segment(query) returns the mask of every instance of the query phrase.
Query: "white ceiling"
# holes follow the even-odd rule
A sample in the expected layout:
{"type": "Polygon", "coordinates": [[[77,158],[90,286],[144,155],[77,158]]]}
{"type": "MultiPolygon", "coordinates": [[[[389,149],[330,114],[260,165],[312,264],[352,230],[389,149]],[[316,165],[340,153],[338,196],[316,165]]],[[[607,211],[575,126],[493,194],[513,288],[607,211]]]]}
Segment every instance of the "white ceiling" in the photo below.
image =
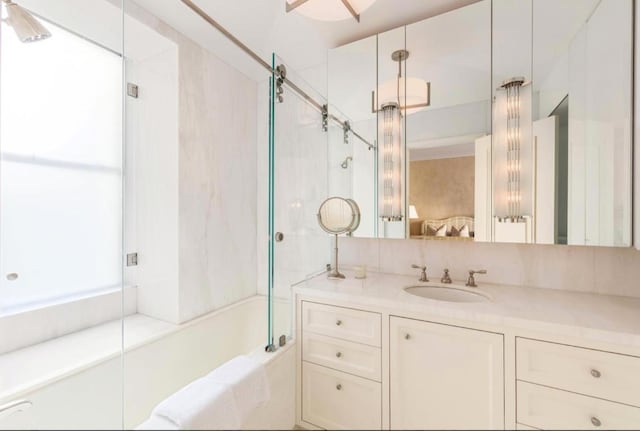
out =
{"type": "MultiPolygon", "coordinates": [[[[379,0],[362,14],[360,24],[352,19],[335,22],[323,22],[311,20],[293,12],[285,13],[285,0],[193,0],[196,4],[264,59],[268,61],[274,51],[322,93],[326,93],[326,69],[327,50],[358,39],[405,24],[413,22],[473,3],[478,0],[379,0]]],[[[243,53],[178,0],[137,0],[135,1],[178,30],[209,49],[228,63],[254,79],[259,80],[266,78],[265,71],[259,67],[243,53]]]]}

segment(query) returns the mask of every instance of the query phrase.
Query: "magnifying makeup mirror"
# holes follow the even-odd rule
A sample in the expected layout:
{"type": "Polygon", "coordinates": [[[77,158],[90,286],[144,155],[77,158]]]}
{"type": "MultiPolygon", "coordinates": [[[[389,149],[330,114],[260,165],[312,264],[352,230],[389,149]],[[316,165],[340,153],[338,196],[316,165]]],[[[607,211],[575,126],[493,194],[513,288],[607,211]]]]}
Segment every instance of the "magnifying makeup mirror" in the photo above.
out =
{"type": "Polygon", "coordinates": [[[360,210],[357,204],[354,200],[340,197],[330,197],[321,204],[317,215],[319,224],[324,231],[335,236],[334,258],[331,271],[327,276],[330,278],[344,279],[346,277],[338,271],[338,235],[347,233],[348,234],[354,232],[358,227],[360,223],[360,210]]]}

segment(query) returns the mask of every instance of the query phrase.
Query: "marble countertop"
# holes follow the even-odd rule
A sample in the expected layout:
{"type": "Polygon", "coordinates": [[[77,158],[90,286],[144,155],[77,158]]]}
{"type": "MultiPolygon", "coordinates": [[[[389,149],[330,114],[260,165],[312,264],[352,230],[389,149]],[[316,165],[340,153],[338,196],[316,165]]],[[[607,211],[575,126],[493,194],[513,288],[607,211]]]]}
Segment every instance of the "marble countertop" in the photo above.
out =
{"type": "Polygon", "coordinates": [[[368,273],[366,279],[355,279],[353,271],[345,270],[346,280],[329,279],[323,274],[310,279],[293,288],[297,294],[342,301],[388,311],[420,313],[429,316],[455,319],[519,329],[547,332],[558,335],[572,336],[640,348],[640,298],[636,298],[548,289],[488,284],[478,280],[479,288],[466,288],[463,281],[456,280],[450,285],[444,285],[438,282],[420,283],[415,276],[375,273],[368,273]],[[463,303],[448,302],[419,297],[405,292],[404,288],[418,285],[431,285],[466,289],[483,294],[491,299],[487,302],[463,303]]]}

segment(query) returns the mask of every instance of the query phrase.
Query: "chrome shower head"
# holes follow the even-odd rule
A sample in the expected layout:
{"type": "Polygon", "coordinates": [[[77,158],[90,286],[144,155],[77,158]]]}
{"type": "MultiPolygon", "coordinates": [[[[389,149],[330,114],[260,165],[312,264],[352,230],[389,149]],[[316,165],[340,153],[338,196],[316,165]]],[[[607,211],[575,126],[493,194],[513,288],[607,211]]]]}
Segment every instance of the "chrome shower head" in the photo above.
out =
{"type": "Polygon", "coordinates": [[[354,159],[350,156],[349,156],[341,163],[341,167],[344,169],[347,169],[349,165],[349,161],[351,161],[354,159]]]}
{"type": "Polygon", "coordinates": [[[7,16],[6,21],[14,30],[20,41],[26,43],[40,41],[48,38],[52,35],[33,15],[23,8],[10,0],[3,0],[7,11],[7,16]]]}

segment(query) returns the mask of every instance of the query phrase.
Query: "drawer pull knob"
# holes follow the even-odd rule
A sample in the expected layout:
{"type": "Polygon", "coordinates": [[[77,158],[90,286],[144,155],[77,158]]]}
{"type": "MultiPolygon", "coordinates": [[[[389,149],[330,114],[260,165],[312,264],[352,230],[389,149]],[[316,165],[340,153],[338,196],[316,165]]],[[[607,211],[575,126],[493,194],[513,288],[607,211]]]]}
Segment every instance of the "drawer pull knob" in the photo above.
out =
{"type": "Polygon", "coordinates": [[[337,358],[341,358],[342,357],[342,353],[341,352],[337,352],[336,355],[337,358]]]}
{"type": "Polygon", "coordinates": [[[591,417],[591,423],[596,427],[600,427],[601,425],[601,421],[596,417],[591,417]]]}
{"type": "Polygon", "coordinates": [[[342,321],[341,320],[337,320],[336,323],[337,327],[338,326],[342,325],[342,321]]]}
{"type": "Polygon", "coordinates": [[[404,338],[407,340],[409,340],[411,338],[410,334],[406,333],[404,338]]]}
{"type": "Polygon", "coordinates": [[[601,373],[597,370],[596,369],[592,369],[590,372],[593,377],[595,378],[599,378],[601,377],[601,373]]]}
{"type": "Polygon", "coordinates": [[[341,384],[337,384],[336,387],[337,390],[341,390],[342,389],[342,385],[341,384]]]}

